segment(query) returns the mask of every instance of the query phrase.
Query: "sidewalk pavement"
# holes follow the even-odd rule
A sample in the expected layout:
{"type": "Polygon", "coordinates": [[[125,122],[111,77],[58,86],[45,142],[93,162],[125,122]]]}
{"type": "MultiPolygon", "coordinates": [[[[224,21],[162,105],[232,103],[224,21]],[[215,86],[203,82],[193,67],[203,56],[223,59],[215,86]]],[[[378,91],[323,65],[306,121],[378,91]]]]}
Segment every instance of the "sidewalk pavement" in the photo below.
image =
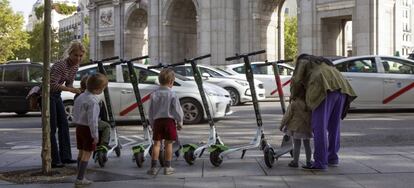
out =
{"type": "MultiPolygon", "coordinates": [[[[143,168],[138,168],[132,161],[132,155],[130,149],[123,149],[120,157],[111,156],[103,169],[90,160],[89,167],[90,171],[86,175],[88,179],[95,180],[90,187],[109,188],[118,187],[137,187],[156,188],[201,187],[205,188],[226,187],[244,187],[248,188],[253,187],[315,187],[322,188],[326,187],[385,188],[403,188],[414,187],[414,146],[406,147],[362,147],[342,148],[340,152],[340,165],[336,167],[331,167],[326,171],[321,172],[315,171],[306,171],[299,168],[291,168],[286,165],[292,160],[288,155],[284,156],[277,161],[271,170],[264,163],[262,151],[255,150],[247,151],[245,158],[240,160],[241,153],[236,153],[225,159],[220,167],[213,167],[209,162],[208,154],[204,154],[203,158],[196,159],[195,164],[191,166],[187,165],[181,156],[172,163],[176,170],[175,174],[166,177],[161,169],[156,176],[150,176],[146,174],[151,159],[145,160],[143,168]]],[[[40,149],[6,150],[0,150],[0,173],[8,171],[37,168],[41,168],[40,149]]],[[[21,187],[73,187],[74,176],[61,181],[61,183],[20,185],[0,180],[0,187],[10,188],[21,187]]],[[[304,161],[304,155],[301,155],[300,160],[304,161]]],[[[73,155],[77,155],[75,149],[73,155]]]]}

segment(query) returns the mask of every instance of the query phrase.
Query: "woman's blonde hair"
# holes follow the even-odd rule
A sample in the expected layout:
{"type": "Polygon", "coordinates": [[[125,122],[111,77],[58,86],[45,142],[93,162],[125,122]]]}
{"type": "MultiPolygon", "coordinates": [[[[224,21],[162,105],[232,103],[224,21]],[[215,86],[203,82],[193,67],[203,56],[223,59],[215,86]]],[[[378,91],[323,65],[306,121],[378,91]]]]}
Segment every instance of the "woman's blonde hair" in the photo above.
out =
{"type": "Polygon", "coordinates": [[[84,46],[81,42],[82,41],[76,40],[72,40],[68,48],[65,50],[64,54],[64,58],[68,58],[71,53],[76,50],[79,50],[84,53],[86,52],[86,48],[84,46]]]}
{"type": "Polygon", "coordinates": [[[175,77],[175,74],[173,70],[169,68],[165,68],[163,69],[162,69],[159,75],[159,81],[161,85],[167,85],[174,81],[175,77]]]}

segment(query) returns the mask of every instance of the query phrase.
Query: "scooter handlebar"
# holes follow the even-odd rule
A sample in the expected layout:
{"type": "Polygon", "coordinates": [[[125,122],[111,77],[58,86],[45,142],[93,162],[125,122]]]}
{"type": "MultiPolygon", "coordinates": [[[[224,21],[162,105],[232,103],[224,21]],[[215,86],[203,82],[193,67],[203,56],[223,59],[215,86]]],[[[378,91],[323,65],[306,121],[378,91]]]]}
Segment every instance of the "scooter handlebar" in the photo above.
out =
{"type": "Polygon", "coordinates": [[[179,62],[181,63],[171,64],[166,64],[160,63],[157,65],[147,67],[147,69],[152,69],[165,68],[178,66],[183,65],[185,65],[185,62],[179,62]]]}
{"type": "Polygon", "coordinates": [[[266,52],[266,50],[261,50],[253,52],[252,52],[245,55],[246,56],[251,56],[261,54],[266,52]]]}
{"type": "Polygon", "coordinates": [[[256,66],[258,67],[269,66],[275,63],[277,64],[290,62],[294,61],[291,59],[287,59],[289,60],[281,60],[269,62],[270,61],[265,61],[265,63],[263,64],[257,64],[256,66]]]}
{"type": "Polygon", "coordinates": [[[208,55],[200,56],[192,59],[190,60],[195,61],[207,58],[211,57],[211,54],[206,54],[208,55]]]}
{"type": "Polygon", "coordinates": [[[130,59],[129,61],[133,62],[134,61],[139,61],[140,60],[149,58],[149,56],[147,55],[145,56],[143,56],[130,59]]]}
{"type": "Polygon", "coordinates": [[[104,62],[114,60],[119,59],[119,56],[115,56],[113,57],[105,58],[99,61],[104,62]]]}
{"type": "Polygon", "coordinates": [[[261,50],[257,51],[245,54],[235,54],[237,55],[230,57],[228,57],[224,60],[228,61],[231,61],[242,58],[243,57],[256,55],[261,54],[266,52],[266,50],[261,50]]]}

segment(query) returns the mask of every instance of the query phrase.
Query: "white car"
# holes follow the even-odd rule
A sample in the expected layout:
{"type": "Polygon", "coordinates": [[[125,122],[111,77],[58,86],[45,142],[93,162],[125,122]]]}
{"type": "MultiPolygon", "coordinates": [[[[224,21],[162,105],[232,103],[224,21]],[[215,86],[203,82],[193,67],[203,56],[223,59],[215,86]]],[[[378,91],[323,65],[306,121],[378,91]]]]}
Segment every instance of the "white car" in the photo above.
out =
{"type": "MultiPolygon", "coordinates": [[[[223,72],[212,67],[202,65],[198,65],[200,71],[202,75],[206,82],[210,83],[215,84],[225,89],[229,92],[232,101],[232,105],[239,105],[248,101],[252,101],[251,91],[248,82],[244,79],[226,77],[223,72]]],[[[191,79],[194,79],[192,69],[190,64],[186,64],[188,65],[173,67],[173,68],[176,73],[184,76],[191,79]]],[[[255,81],[256,88],[255,86],[256,94],[259,101],[265,99],[265,90],[261,81],[255,81]]]]}
{"type": "Polygon", "coordinates": [[[358,96],[355,101],[351,105],[352,108],[376,109],[383,109],[392,108],[396,109],[409,108],[414,108],[414,61],[412,60],[395,57],[383,56],[357,56],[333,61],[337,69],[344,75],[351,85],[358,96]]]}
{"type": "MultiPolygon", "coordinates": [[[[273,73],[273,69],[272,66],[255,66],[259,64],[263,64],[266,62],[252,62],[252,69],[254,74],[254,78],[259,80],[263,82],[266,93],[266,98],[273,98],[278,97],[276,84],[275,77],[273,73]]],[[[287,64],[278,64],[279,72],[281,79],[283,87],[283,92],[285,97],[290,97],[290,80],[295,68],[287,64]]],[[[237,77],[241,77],[245,78],[245,72],[244,63],[239,63],[237,64],[225,65],[225,71],[237,77]]]]}
{"type": "MultiPolygon", "coordinates": [[[[128,70],[127,65],[121,65],[111,66],[107,63],[105,67],[109,81],[108,87],[111,98],[112,108],[116,121],[135,120],[140,120],[132,85],[129,81],[128,70]]],[[[173,89],[179,98],[184,112],[184,123],[189,124],[200,123],[206,116],[201,104],[202,102],[195,82],[177,74],[176,77],[173,89]]],[[[220,118],[225,116],[231,114],[230,107],[231,100],[230,95],[227,91],[215,85],[206,83],[204,86],[210,104],[210,109],[213,118],[220,118]]],[[[137,75],[147,75],[145,80],[141,80],[139,85],[141,97],[144,98],[157,88],[158,88],[158,70],[148,70],[146,65],[139,64],[133,64],[137,75]]],[[[80,67],[75,79],[74,86],[78,88],[80,84],[79,81],[85,75],[92,74],[97,72],[97,65],[88,65],[80,67]]],[[[62,98],[64,102],[66,112],[70,121],[72,116],[73,100],[74,94],[67,92],[62,92],[62,98]]],[[[144,102],[144,108],[147,113],[148,103],[144,102]]]]}

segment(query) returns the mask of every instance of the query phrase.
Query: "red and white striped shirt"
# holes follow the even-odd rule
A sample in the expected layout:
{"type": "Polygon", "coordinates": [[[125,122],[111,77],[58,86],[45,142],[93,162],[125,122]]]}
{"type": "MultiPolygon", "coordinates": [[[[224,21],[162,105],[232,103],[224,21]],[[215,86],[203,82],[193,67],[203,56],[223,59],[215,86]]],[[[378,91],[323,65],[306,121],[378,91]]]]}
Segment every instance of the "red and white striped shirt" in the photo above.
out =
{"type": "Polygon", "coordinates": [[[51,68],[50,77],[50,92],[58,92],[63,91],[59,88],[64,82],[67,87],[73,87],[73,83],[76,75],[77,70],[78,72],[79,64],[72,66],[68,63],[69,59],[65,59],[53,64],[51,68]]]}

